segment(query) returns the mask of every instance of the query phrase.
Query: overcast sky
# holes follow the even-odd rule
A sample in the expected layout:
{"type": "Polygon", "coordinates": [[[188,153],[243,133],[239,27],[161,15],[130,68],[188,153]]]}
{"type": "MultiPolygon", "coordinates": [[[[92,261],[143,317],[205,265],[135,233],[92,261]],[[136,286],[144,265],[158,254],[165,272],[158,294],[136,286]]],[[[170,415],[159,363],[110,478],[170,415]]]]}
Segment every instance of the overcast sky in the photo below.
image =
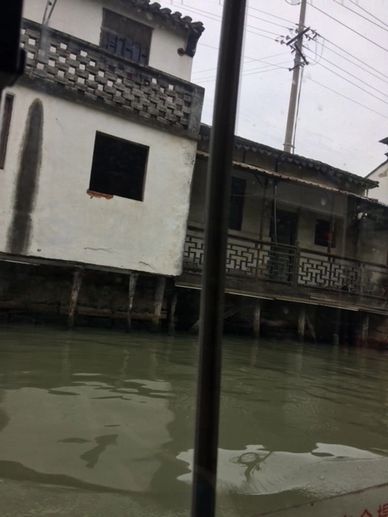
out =
{"type": "MultiPolygon", "coordinates": [[[[388,136],[388,0],[308,0],[306,24],[322,36],[317,43],[307,43],[311,50],[305,50],[310,63],[304,70],[296,137],[296,153],[323,161],[357,174],[365,175],[385,159],[385,148],[378,140],[388,136]],[[327,14],[352,28],[366,38],[358,35],[331,18],[327,14]],[[378,18],[373,18],[365,10],[378,18]],[[373,23],[361,17],[369,18],[373,23]]],[[[279,148],[283,146],[292,72],[288,71],[294,59],[288,47],[277,42],[278,36],[285,36],[295,29],[299,16],[299,0],[250,0],[249,5],[237,128],[238,135],[279,148]]],[[[162,0],[163,5],[203,22],[206,28],[200,40],[194,61],[192,80],[206,89],[203,116],[204,123],[211,123],[222,0],[162,0]]]]}

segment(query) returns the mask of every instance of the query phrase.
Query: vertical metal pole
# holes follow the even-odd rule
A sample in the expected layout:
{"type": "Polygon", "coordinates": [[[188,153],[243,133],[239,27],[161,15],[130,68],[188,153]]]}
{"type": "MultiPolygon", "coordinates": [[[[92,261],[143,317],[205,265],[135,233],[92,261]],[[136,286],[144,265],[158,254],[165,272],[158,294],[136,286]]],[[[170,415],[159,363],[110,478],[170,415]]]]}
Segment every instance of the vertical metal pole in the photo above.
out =
{"type": "Polygon", "coordinates": [[[221,365],[221,353],[227,230],[234,134],[246,5],[246,0],[225,0],[224,4],[216,85],[216,89],[207,178],[207,203],[205,237],[205,253],[201,297],[199,345],[200,349],[195,442],[193,476],[192,517],[213,517],[215,512],[220,391],[221,365]]]}
{"type": "MultiPolygon", "coordinates": [[[[295,120],[297,98],[300,79],[300,72],[301,58],[300,54],[296,49],[295,53],[293,73],[288,112],[284,147],[284,151],[289,152],[293,152],[293,147],[295,120]]],[[[302,35],[297,39],[302,52],[303,38],[303,33],[305,20],[307,0],[301,0],[300,16],[299,18],[298,33],[302,35]]]]}

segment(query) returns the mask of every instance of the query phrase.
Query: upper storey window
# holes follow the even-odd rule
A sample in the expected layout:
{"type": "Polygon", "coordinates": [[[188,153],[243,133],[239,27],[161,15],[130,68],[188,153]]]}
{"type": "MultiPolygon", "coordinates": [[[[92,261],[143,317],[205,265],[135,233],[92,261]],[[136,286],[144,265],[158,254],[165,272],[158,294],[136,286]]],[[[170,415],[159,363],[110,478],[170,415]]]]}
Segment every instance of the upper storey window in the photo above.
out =
{"type": "Polygon", "coordinates": [[[100,44],[103,48],[116,55],[143,65],[148,65],[151,38],[152,32],[152,28],[106,9],[104,9],[100,44]]]}

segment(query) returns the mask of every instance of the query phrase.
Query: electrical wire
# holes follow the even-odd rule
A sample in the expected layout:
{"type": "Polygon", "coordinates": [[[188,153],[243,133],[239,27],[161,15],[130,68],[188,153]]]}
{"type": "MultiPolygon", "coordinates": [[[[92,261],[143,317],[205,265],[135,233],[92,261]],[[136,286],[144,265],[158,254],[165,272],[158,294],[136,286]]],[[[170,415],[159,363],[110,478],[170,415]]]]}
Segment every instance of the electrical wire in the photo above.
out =
{"type": "MultiPolygon", "coordinates": [[[[352,65],[365,72],[369,74],[379,80],[383,82],[388,84],[387,78],[388,80],[388,75],[385,75],[380,72],[379,72],[383,77],[381,77],[376,73],[373,72],[369,70],[365,67],[358,64],[348,58],[347,58],[334,50],[326,46],[325,49],[331,52],[337,56],[352,64],[352,65]],[[386,77],[387,79],[382,78],[386,77]]],[[[328,41],[325,38],[324,41],[328,41]]]]}
{"type": "Polygon", "coordinates": [[[387,23],[382,20],[366,9],[361,6],[356,2],[353,0],[349,0],[352,4],[356,6],[362,11],[369,15],[384,25],[388,28],[388,23],[387,23]]]}
{"type": "Polygon", "coordinates": [[[247,9],[262,13],[275,18],[285,21],[288,23],[294,24],[296,25],[297,23],[283,17],[276,15],[273,14],[267,11],[262,10],[251,6],[247,9]]]}
{"type": "Polygon", "coordinates": [[[385,100],[373,94],[367,90],[345,77],[340,74],[335,70],[332,69],[321,63],[319,63],[319,65],[332,73],[337,76],[356,87],[362,91],[373,97],[378,100],[388,105],[388,101],[385,100]]]}
{"type": "MultiPolygon", "coordinates": [[[[251,33],[260,37],[274,41],[274,39],[266,35],[267,34],[271,34],[275,36],[279,37],[279,33],[278,33],[257,27],[256,26],[247,24],[247,32],[251,33]],[[265,34],[261,34],[261,32],[265,33],[265,34]],[[260,32],[255,32],[259,30],[260,32]]],[[[192,13],[199,14],[205,17],[218,22],[221,20],[221,16],[217,15],[216,13],[212,13],[208,11],[196,8],[185,6],[185,11],[194,12],[192,13]]]]}
{"type": "MultiPolygon", "coordinates": [[[[245,64],[250,64],[256,62],[262,62],[266,64],[272,64],[274,63],[269,63],[264,60],[280,56],[284,56],[283,52],[275,54],[274,54],[260,58],[251,58],[248,56],[245,57],[245,59],[249,59],[249,61],[245,64]]],[[[199,70],[200,71],[194,71],[193,74],[194,75],[201,73],[213,71],[217,69],[217,67],[211,67],[211,68],[199,70]]]]}
{"type": "MultiPolygon", "coordinates": [[[[384,74],[379,70],[373,67],[368,63],[362,60],[353,54],[347,51],[340,46],[336,44],[332,41],[326,37],[325,36],[325,41],[330,44],[337,48],[357,61],[365,65],[376,72],[381,74],[383,76],[388,79],[388,75],[384,74]]],[[[332,52],[341,57],[343,57],[343,59],[347,59],[331,49],[330,47],[326,47],[326,49],[332,52]]]]}
{"type": "MultiPolygon", "coordinates": [[[[335,63],[322,56],[321,55],[321,59],[330,64],[341,71],[344,72],[353,78],[357,80],[366,86],[370,88],[380,94],[384,96],[388,97],[388,93],[386,93],[373,86],[367,82],[360,79],[357,75],[353,74],[335,63]]],[[[310,50],[306,48],[307,52],[311,52],[310,50]]]]}
{"type": "Polygon", "coordinates": [[[388,32],[388,28],[380,25],[373,21],[369,19],[365,16],[359,13],[355,10],[346,5],[338,0],[332,0],[336,3],[342,7],[362,18],[367,21],[371,23],[377,27],[388,32]]]}
{"type": "Polygon", "coordinates": [[[388,52],[388,49],[379,44],[373,40],[344,23],[339,20],[333,16],[332,16],[323,10],[312,4],[310,0],[309,5],[326,16],[335,21],[342,26],[346,28],[377,47],[386,52],[388,52]]]}
{"type": "Polygon", "coordinates": [[[312,82],[340,96],[341,97],[346,99],[370,111],[388,120],[388,116],[386,116],[380,112],[354,99],[353,98],[339,92],[338,91],[311,78],[309,78],[309,82],[312,82]]]}
{"type": "MultiPolygon", "coordinates": [[[[260,73],[270,72],[276,70],[288,70],[288,67],[283,66],[279,66],[282,64],[280,62],[278,65],[269,67],[267,66],[259,68],[255,70],[250,70],[241,74],[242,77],[244,77],[252,75],[256,75],[260,73]]],[[[214,75],[212,76],[199,79],[198,82],[202,83],[204,82],[213,81],[214,83],[214,75]]]]}

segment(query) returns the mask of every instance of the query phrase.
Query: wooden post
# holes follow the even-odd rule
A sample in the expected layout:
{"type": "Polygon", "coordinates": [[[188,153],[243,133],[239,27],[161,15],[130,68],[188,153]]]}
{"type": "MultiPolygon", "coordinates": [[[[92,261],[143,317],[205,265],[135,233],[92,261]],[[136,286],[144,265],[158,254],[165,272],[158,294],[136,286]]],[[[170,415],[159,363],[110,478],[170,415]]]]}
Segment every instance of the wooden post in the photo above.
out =
{"type": "Polygon", "coordinates": [[[368,341],[369,327],[369,321],[370,319],[369,314],[365,313],[365,314],[360,313],[360,316],[361,320],[359,325],[357,325],[357,329],[356,344],[362,346],[363,346],[367,345],[368,341]]]}
{"type": "Polygon", "coordinates": [[[83,275],[83,269],[78,269],[74,271],[73,277],[73,281],[70,296],[69,306],[68,313],[68,323],[67,321],[68,328],[73,328],[74,326],[75,315],[78,301],[79,293],[81,288],[83,275]]]}
{"type": "Polygon", "coordinates": [[[154,306],[154,310],[152,318],[152,327],[154,330],[158,330],[160,326],[160,321],[163,303],[166,284],[166,277],[161,276],[157,279],[157,283],[155,291],[154,306]]]}
{"type": "Polygon", "coordinates": [[[298,337],[300,341],[303,341],[305,336],[306,318],[306,309],[304,305],[303,304],[300,308],[298,318],[298,337]]]}
{"type": "Polygon", "coordinates": [[[253,319],[253,333],[255,338],[259,338],[260,336],[261,315],[261,302],[259,299],[255,304],[254,308],[253,319]]]}
{"type": "Polygon", "coordinates": [[[341,314],[341,309],[337,309],[336,311],[335,318],[334,327],[333,340],[333,344],[336,346],[338,346],[340,341],[339,336],[340,338],[340,334],[341,314]]]}
{"type": "Polygon", "coordinates": [[[172,296],[170,305],[169,318],[169,327],[168,325],[169,334],[172,335],[175,333],[175,314],[177,302],[178,294],[176,289],[174,289],[172,296]]]}
{"type": "Polygon", "coordinates": [[[138,273],[131,272],[129,276],[128,293],[128,298],[127,321],[127,329],[128,333],[131,329],[132,325],[132,312],[135,293],[138,276],[138,273]]]}
{"type": "Polygon", "coordinates": [[[362,340],[364,345],[367,345],[369,332],[369,328],[370,318],[369,314],[365,314],[362,323],[361,334],[362,340]]]}
{"type": "MultiPolygon", "coordinates": [[[[308,314],[306,314],[306,324],[311,336],[311,337],[316,344],[317,341],[316,334],[314,325],[310,318],[308,314]]],[[[315,313],[314,314],[315,316],[315,313]]]]}

